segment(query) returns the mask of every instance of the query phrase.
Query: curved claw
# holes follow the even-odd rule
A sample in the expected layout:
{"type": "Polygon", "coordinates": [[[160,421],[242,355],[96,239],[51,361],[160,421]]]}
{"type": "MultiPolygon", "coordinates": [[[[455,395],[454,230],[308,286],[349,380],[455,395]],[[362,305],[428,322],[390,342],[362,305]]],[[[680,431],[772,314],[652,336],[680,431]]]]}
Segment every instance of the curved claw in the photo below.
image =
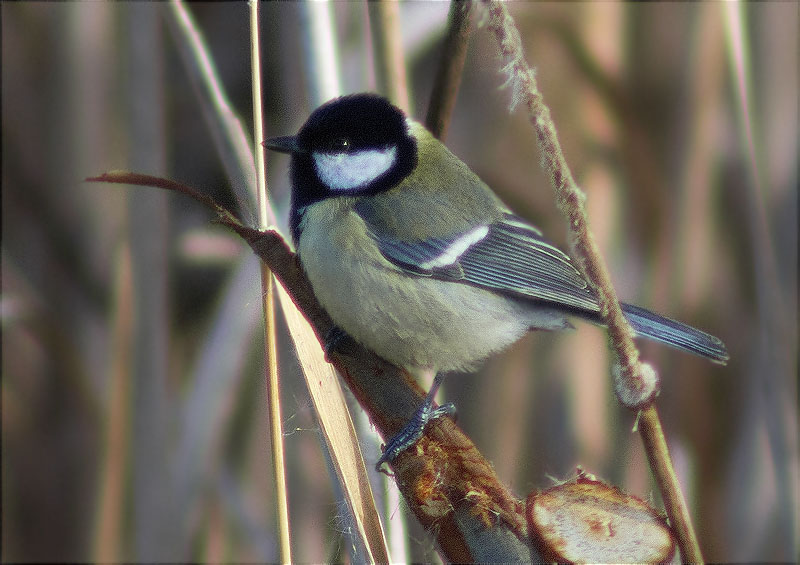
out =
{"type": "Polygon", "coordinates": [[[451,402],[434,408],[434,397],[443,379],[442,375],[438,373],[424,402],[404,428],[389,441],[375,467],[380,473],[383,463],[390,463],[402,452],[415,444],[421,437],[427,424],[433,420],[446,416],[455,416],[456,408],[451,402]]]}
{"type": "Polygon", "coordinates": [[[334,325],[329,329],[324,338],[324,353],[326,361],[330,362],[330,356],[349,335],[339,327],[334,325]]]}

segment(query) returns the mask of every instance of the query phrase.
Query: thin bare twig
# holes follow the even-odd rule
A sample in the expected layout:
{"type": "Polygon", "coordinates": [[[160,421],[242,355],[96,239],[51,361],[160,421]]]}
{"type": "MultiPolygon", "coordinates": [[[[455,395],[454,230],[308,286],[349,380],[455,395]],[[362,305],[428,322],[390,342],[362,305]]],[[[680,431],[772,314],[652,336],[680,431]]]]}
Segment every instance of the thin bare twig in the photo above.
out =
{"type": "Polygon", "coordinates": [[[229,178],[240,210],[249,212],[256,201],[256,174],[253,156],[244,127],[233,108],[223,86],[201,30],[195,21],[191,12],[183,1],[177,0],[169,3],[168,21],[178,37],[177,43],[190,78],[198,84],[203,95],[199,99],[214,142],[229,178]]]}

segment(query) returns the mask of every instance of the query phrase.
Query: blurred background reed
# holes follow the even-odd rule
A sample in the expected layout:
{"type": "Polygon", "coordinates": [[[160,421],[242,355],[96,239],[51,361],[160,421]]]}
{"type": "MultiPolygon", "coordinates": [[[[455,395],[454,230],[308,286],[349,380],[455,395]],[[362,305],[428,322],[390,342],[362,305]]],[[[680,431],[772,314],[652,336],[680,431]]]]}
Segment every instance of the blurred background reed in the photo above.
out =
{"type": "MultiPolygon", "coordinates": [[[[83,183],[83,178],[116,168],[161,175],[197,186],[232,207],[243,182],[218,155],[218,136],[186,64],[187,53],[165,3],[2,3],[2,561],[273,561],[277,558],[263,391],[263,340],[257,263],[249,250],[192,201],[160,192],[83,183]]],[[[575,176],[588,195],[590,219],[622,298],[690,323],[722,337],[732,354],[727,368],[643,342],[643,352],[660,370],[664,389],[657,403],[706,559],[713,561],[789,561],[798,556],[797,302],[798,4],[510,4],[575,176]]],[[[460,424],[519,496],[573,475],[577,464],[643,498],[657,497],[631,414],[616,405],[608,374],[608,355],[602,330],[582,324],[572,333],[530,335],[475,374],[449,378],[445,397],[458,405],[460,424]]],[[[566,230],[538,164],[533,131],[521,113],[510,114],[493,38],[478,28],[473,32],[447,144],[513,207],[566,249],[566,230]]],[[[279,359],[282,372],[293,552],[297,562],[349,561],[349,526],[319,444],[310,403],[279,316],[279,359]]],[[[266,3],[262,9],[265,112],[268,136],[294,133],[312,109],[305,49],[309,18],[303,3],[266,3]]],[[[208,43],[233,107],[250,131],[251,105],[246,4],[193,4],[189,7],[208,43]]],[[[447,13],[443,3],[410,3],[399,6],[412,114],[421,120],[426,112],[447,13]]],[[[376,89],[367,7],[356,2],[331,5],[344,92],[376,89]]],[[[274,208],[284,223],[289,191],[286,157],[270,156],[268,172],[274,208]]],[[[412,527],[406,560],[434,560],[430,539],[412,527]]],[[[379,457],[375,446],[365,447],[368,464],[379,457]]],[[[396,501],[388,512],[399,519],[405,510],[396,501]]]]}

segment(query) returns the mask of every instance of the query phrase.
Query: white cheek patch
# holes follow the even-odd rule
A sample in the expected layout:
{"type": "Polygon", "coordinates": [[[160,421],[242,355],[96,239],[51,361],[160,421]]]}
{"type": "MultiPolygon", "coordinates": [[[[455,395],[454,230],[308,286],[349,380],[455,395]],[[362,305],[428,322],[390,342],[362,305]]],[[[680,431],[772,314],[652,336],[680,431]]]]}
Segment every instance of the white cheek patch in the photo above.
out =
{"type": "Polygon", "coordinates": [[[390,169],[396,161],[397,148],[393,146],[385,149],[374,149],[343,153],[332,153],[312,152],[318,178],[333,191],[346,191],[367,185],[390,169]]]}
{"type": "Polygon", "coordinates": [[[458,238],[446,248],[442,254],[420,265],[424,269],[430,269],[452,265],[469,248],[487,236],[489,230],[488,226],[484,225],[476,228],[458,238]]]}

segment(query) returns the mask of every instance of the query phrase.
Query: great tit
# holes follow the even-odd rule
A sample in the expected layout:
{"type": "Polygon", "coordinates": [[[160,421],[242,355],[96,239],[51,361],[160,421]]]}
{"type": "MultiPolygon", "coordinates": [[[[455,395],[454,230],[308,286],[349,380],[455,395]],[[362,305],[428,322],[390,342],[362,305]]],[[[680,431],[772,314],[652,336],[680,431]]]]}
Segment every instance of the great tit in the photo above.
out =
{"type": "MultiPolygon", "coordinates": [[[[266,140],[268,149],[291,154],[291,193],[290,228],[297,252],[317,298],[336,324],[344,332],[391,363],[417,373],[427,370],[438,375],[423,405],[410,425],[388,444],[378,466],[414,443],[429,419],[451,411],[449,406],[433,410],[433,397],[444,372],[469,370],[490,354],[506,348],[531,329],[558,330],[570,327],[569,315],[600,324],[598,297],[567,255],[549,243],[539,230],[511,212],[485,183],[420,124],[379,95],[364,93],[338,97],[315,110],[296,135],[266,140]]],[[[623,312],[638,336],[650,338],[723,364],[729,359],[726,347],[717,337],[638,307],[623,303],[623,312]]]]}

